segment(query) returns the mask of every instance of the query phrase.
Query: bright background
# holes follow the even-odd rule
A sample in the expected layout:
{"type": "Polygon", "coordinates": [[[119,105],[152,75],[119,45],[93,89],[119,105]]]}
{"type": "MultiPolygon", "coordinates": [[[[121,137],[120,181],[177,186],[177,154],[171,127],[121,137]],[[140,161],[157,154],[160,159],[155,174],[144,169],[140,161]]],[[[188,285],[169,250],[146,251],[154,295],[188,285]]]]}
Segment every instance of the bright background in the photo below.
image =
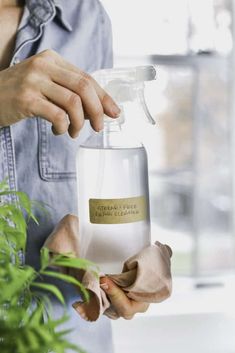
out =
{"type": "Polygon", "coordinates": [[[152,240],[157,239],[170,245],[174,252],[173,262],[174,290],[172,298],[164,304],[153,305],[147,314],[138,316],[134,321],[127,323],[121,320],[114,324],[114,335],[117,353],[131,352],[164,353],[169,352],[226,353],[235,352],[235,338],[235,318],[234,274],[235,262],[234,202],[234,109],[235,98],[234,91],[235,66],[233,45],[234,39],[233,9],[235,4],[230,0],[102,0],[112,22],[115,59],[115,66],[127,66],[153,64],[157,66],[157,82],[147,84],[146,96],[151,112],[158,123],[153,127],[138,119],[138,110],[134,132],[143,141],[148,152],[152,224],[152,240]],[[133,347],[133,339],[128,339],[128,335],[136,338],[137,343],[133,347]]]}

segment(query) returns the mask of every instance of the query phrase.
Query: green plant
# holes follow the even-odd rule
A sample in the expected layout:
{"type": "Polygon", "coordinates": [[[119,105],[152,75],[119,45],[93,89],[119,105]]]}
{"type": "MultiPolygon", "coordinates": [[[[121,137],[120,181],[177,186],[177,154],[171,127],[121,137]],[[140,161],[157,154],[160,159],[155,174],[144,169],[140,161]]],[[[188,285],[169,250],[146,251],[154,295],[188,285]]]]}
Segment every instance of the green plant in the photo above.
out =
{"type": "Polygon", "coordinates": [[[92,268],[93,264],[83,259],[77,259],[68,254],[66,255],[58,255],[51,257],[48,250],[44,248],[41,251],[41,267],[39,271],[25,264],[22,260],[25,251],[27,223],[31,218],[37,223],[32,211],[32,203],[26,194],[21,192],[13,192],[8,190],[6,182],[0,183],[0,353],[47,353],[52,351],[56,353],[65,353],[68,348],[76,352],[83,352],[80,348],[70,343],[66,339],[67,331],[60,330],[59,325],[68,319],[65,314],[60,320],[55,320],[51,318],[51,314],[52,306],[48,294],[42,294],[41,290],[49,292],[55,296],[63,306],[64,302],[63,295],[55,285],[46,283],[40,281],[42,275],[53,277],[80,287],[84,297],[88,300],[88,295],[82,284],[73,277],[51,270],[50,267],[62,266],[83,269],[92,268]],[[9,195],[14,195],[15,201],[10,203],[6,200],[9,195]],[[39,289],[40,292],[34,291],[39,289]]]}

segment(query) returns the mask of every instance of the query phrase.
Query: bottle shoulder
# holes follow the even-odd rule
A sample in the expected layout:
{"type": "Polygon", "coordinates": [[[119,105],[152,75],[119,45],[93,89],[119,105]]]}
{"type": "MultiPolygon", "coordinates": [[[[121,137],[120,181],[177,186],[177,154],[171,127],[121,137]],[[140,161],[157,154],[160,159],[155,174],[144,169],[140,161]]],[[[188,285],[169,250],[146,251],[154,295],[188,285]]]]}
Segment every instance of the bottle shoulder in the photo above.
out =
{"type": "Polygon", "coordinates": [[[90,135],[88,137],[81,145],[81,147],[96,148],[104,149],[109,148],[134,148],[143,147],[143,144],[139,141],[133,136],[129,133],[123,130],[109,130],[105,129],[99,132],[91,131],[90,135]]]}

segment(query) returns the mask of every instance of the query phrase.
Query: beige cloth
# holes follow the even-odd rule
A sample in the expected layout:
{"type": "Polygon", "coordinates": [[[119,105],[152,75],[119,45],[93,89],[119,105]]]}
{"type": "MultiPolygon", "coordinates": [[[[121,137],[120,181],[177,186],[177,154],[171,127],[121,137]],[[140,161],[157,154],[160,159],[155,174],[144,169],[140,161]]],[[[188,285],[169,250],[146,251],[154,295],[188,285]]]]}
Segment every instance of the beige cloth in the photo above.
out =
{"type": "MultiPolygon", "coordinates": [[[[172,291],[171,264],[170,260],[172,252],[169,246],[156,242],[155,244],[145,248],[137,254],[130,258],[124,263],[122,273],[115,275],[106,275],[115,283],[125,291],[127,296],[132,299],[140,302],[155,303],[161,302],[169,297],[172,291]]],[[[118,314],[112,306],[103,289],[100,287],[99,278],[95,277],[92,273],[88,271],[84,272],[73,269],[68,269],[69,273],[79,279],[90,294],[90,298],[89,302],[84,302],[78,301],[72,305],[79,314],[79,306],[86,313],[85,317],[90,321],[95,321],[103,314],[113,319],[119,318],[118,314]]],[[[78,227],[78,217],[71,215],[66,215],[60,222],[54,230],[49,236],[44,245],[53,253],[72,253],[79,258],[78,227]]],[[[65,269],[60,270],[65,271],[65,269]]]]}

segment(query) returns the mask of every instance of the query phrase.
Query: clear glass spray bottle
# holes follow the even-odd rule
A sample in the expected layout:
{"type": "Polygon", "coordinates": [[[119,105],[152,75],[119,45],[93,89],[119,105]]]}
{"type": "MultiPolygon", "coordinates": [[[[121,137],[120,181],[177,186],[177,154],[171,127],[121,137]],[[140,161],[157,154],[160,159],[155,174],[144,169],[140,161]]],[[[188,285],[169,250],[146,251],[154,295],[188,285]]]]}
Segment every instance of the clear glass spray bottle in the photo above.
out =
{"type": "Polygon", "coordinates": [[[139,103],[142,107],[143,117],[152,124],[156,124],[149,112],[144,99],[144,82],[156,79],[156,72],[154,66],[143,66],[139,67],[102,70],[97,72],[93,76],[106,91],[110,94],[120,107],[122,112],[119,118],[115,119],[104,117],[104,129],[98,133],[93,131],[90,136],[79,148],[77,159],[78,193],[81,256],[86,258],[98,264],[103,273],[121,273],[123,262],[129,257],[135,254],[150,243],[150,221],[148,175],[147,156],[144,146],[123,131],[122,126],[128,117],[125,113],[125,106],[128,102],[139,103]]]}

